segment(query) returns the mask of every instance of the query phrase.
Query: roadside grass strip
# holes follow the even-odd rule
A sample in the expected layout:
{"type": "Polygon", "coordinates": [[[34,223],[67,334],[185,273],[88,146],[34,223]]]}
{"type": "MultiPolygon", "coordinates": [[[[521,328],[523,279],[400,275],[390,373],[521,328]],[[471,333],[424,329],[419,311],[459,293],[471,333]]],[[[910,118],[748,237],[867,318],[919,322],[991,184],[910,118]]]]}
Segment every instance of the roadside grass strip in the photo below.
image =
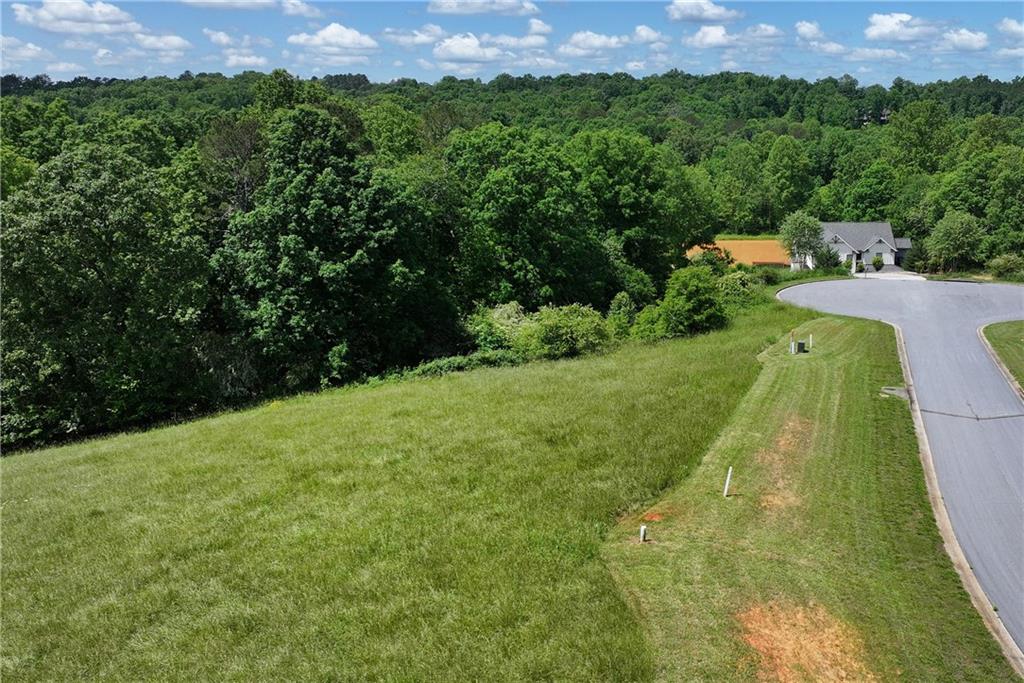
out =
{"type": "Polygon", "coordinates": [[[786,338],[761,354],[765,368],[697,469],[651,508],[622,518],[602,552],[645,631],[655,656],[657,680],[794,680],[1010,681],[1016,678],[972,606],[944,550],[928,501],[910,412],[906,401],[881,389],[903,385],[892,327],[872,321],[827,317],[808,322],[796,330],[797,339],[815,338],[812,352],[790,356],[786,338]],[[734,467],[730,497],[723,497],[723,483],[729,466],[734,467]],[[650,542],[638,542],[638,525],[647,525],[650,542]]]}
{"type": "Polygon", "coordinates": [[[985,327],[983,333],[1006,368],[1016,380],[1018,384],[1024,386],[1024,320],[991,324],[985,327]]]}

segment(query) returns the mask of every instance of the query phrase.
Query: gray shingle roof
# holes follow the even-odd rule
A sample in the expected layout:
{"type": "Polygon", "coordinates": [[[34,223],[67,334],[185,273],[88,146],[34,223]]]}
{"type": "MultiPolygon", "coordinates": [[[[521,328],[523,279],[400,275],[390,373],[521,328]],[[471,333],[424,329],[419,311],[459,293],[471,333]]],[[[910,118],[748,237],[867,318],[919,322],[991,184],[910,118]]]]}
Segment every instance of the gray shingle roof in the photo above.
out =
{"type": "Polygon", "coordinates": [[[822,222],[823,236],[826,242],[830,241],[833,236],[837,236],[858,251],[863,251],[881,238],[895,249],[895,243],[890,222],[822,222]]]}
{"type": "Polygon", "coordinates": [[[905,249],[910,249],[912,246],[912,242],[910,238],[895,238],[895,242],[894,246],[898,249],[902,250],[905,249]]]}

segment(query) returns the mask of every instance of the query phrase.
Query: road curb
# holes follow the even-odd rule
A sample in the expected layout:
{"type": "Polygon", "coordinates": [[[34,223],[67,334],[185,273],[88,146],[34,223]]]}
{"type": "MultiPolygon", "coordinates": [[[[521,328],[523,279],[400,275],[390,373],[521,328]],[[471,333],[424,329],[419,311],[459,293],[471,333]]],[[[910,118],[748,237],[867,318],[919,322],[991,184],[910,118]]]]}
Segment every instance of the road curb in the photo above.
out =
{"type": "Polygon", "coordinates": [[[1012,388],[1024,399],[1024,390],[1009,369],[998,355],[985,335],[984,330],[991,325],[1001,322],[1013,322],[1011,321],[998,321],[981,325],[977,330],[978,337],[982,342],[992,360],[1000,370],[1012,388]]]}
{"type": "Polygon", "coordinates": [[[919,454],[924,472],[926,486],[938,529],[942,537],[947,554],[960,577],[964,588],[989,631],[999,644],[1005,657],[1019,677],[1024,678],[1024,654],[1012,638],[986,595],[972,569],[956,537],[941,494],[928,440],[915,392],[912,373],[905,347],[902,331],[898,325],[886,322],[894,329],[904,380],[909,397],[912,416],[919,445],[919,454]]]}

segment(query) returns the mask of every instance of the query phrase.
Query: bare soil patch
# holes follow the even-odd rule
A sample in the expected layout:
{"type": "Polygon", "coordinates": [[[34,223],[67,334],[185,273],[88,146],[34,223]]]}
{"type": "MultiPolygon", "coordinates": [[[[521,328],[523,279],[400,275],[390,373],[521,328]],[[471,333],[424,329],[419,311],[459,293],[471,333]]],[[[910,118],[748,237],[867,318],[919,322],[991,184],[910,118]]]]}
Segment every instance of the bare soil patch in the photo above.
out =
{"type": "Polygon", "coordinates": [[[795,506],[800,502],[800,496],[793,490],[791,470],[798,457],[806,452],[806,444],[812,429],[810,421],[797,415],[790,415],[784,424],[771,447],[762,449],[757,455],[758,461],[768,468],[770,488],[760,499],[762,509],[771,510],[795,506]]]}
{"type": "Polygon", "coordinates": [[[773,602],[753,606],[737,616],[743,630],[743,640],[760,654],[759,680],[792,683],[807,681],[877,681],[877,677],[865,667],[863,642],[856,630],[834,617],[820,605],[794,606],[773,602]]]}

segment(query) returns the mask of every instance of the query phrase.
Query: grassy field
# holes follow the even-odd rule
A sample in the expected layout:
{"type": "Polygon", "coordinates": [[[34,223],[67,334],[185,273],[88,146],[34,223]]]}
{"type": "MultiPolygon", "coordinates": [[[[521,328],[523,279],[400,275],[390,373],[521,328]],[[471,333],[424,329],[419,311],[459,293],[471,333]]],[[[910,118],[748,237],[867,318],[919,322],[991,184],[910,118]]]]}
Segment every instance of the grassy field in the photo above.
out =
{"type": "Polygon", "coordinates": [[[1001,359],[1016,379],[1018,383],[1024,386],[1024,321],[1015,321],[994,324],[985,327],[984,334],[1001,359]]]}
{"type": "Polygon", "coordinates": [[[653,675],[652,652],[600,555],[601,544],[618,516],[647,503],[694,467],[759,373],[758,351],[813,314],[774,303],[745,315],[724,332],[568,362],[545,363],[310,395],[182,425],[12,456],[3,461],[3,680],[475,680],[520,679],[643,680],[653,675]]]}
{"type": "Polygon", "coordinates": [[[694,472],[652,508],[624,517],[602,551],[647,633],[656,661],[657,680],[844,680],[987,681],[1014,680],[1014,675],[974,610],[946,556],[928,502],[909,410],[905,399],[881,394],[882,387],[902,385],[892,328],[876,322],[822,317],[801,327],[799,337],[814,333],[814,351],[800,356],[787,355],[784,340],[764,353],[765,368],[729,425],[694,472]],[[727,467],[735,468],[730,498],[722,498],[727,467]],[[636,541],[639,524],[649,525],[652,541],[643,545],[636,541]]]}

